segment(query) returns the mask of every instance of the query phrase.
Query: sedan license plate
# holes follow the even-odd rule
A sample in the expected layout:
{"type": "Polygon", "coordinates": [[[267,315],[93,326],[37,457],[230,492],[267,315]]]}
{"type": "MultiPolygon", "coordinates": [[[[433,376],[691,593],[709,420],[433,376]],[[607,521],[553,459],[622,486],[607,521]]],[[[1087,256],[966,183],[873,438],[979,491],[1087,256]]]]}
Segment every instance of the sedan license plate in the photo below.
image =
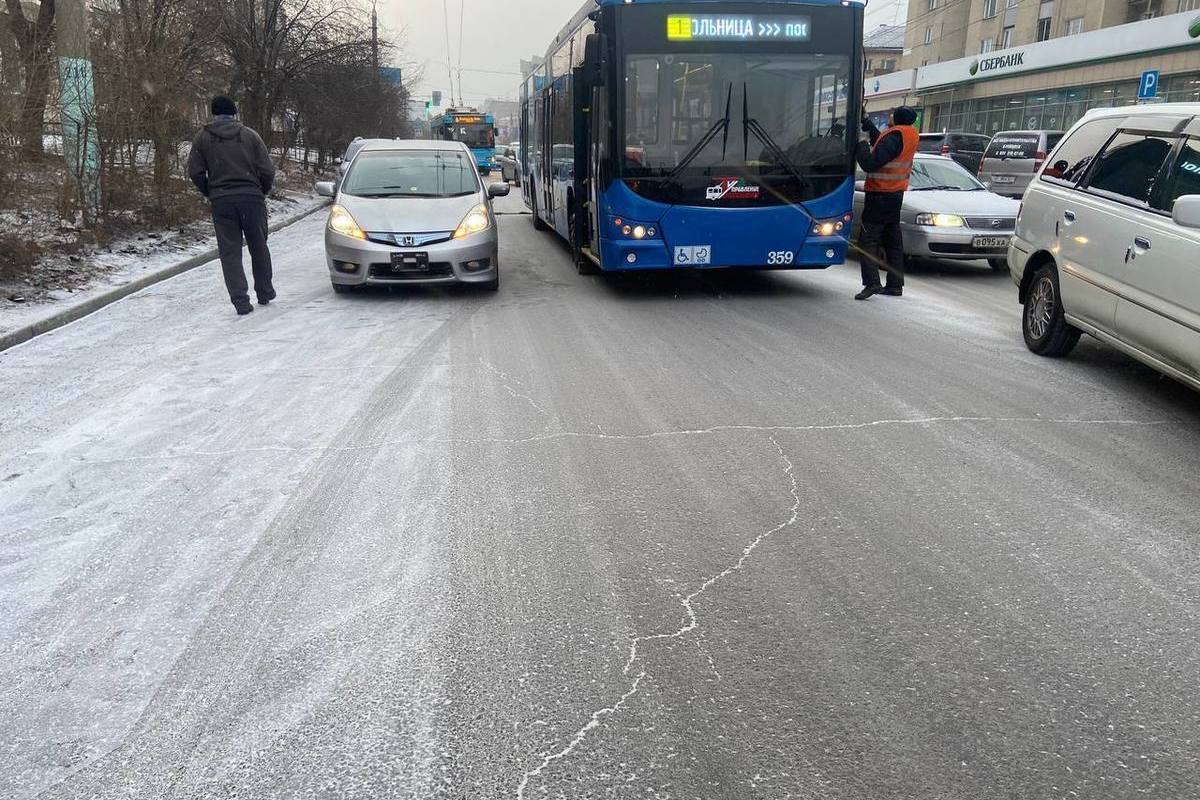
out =
{"type": "Polygon", "coordinates": [[[996,184],[1013,184],[1016,180],[1016,176],[1010,175],[994,175],[991,181],[996,184]]]}
{"type": "Polygon", "coordinates": [[[972,248],[979,250],[994,250],[1007,249],[1010,243],[1010,237],[1002,236],[978,236],[973,239],[972,248]]]}
{"type": "Polygon", "coordinates": [[[391,267],[393,272],[424,272],[429,270],[429,257],[427,253],[393,253],[391,256],[391,267]]]}

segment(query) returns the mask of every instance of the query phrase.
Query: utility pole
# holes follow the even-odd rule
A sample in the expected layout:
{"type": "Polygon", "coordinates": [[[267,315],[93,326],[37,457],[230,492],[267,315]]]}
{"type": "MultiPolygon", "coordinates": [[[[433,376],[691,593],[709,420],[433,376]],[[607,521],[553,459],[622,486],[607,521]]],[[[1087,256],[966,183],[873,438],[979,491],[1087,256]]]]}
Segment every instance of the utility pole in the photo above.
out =
{"type": "Polygon", "coordinates": [[[379,78],[380,70],[378,29],[377,10],[376,3],[372,2],[371,22],[372,36],[372,56],[373,80],[377,82],[379,78]]]}
{"type": "Polygon", "coordinates": [[[56,8],[56,51],[62,99],[61,120],[63,135],[63,150],[67,171],[77,183],[85,227],[92,227],[100,205],[99,154],[93,68],[88,49],[88,14],[85,0],[58,0],[56,8]]]}

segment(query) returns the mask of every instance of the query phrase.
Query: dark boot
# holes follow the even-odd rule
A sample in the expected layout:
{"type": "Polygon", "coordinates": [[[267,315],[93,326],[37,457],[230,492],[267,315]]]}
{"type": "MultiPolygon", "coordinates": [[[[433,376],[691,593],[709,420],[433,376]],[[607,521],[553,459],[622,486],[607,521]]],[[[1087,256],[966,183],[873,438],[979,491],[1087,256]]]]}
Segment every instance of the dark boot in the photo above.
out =
{"type": "Polygon", "coordinates": [[[277,295],[273,288],[264,293],[258,293],[258,301],[259,305],[264,306],[269,305],[270,302],[276,299],[277,295]]]}

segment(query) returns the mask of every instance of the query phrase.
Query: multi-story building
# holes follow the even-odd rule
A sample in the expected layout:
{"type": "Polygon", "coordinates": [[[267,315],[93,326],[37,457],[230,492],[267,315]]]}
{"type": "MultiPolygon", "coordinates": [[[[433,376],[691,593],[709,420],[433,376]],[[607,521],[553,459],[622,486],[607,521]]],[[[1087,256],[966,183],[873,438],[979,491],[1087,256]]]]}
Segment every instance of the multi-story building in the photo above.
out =
{"type": "Polygon", "coordinates": [[[1159,71],[1157,101],[1200,101],[1200,0],[910,0],[901,71],[867,82],[868,108],[874,111],[902,102],[922,107],[925,130],[962,130],[991,134],[1004,130],[1035,128],[1065,129],[1091,108],[1137,102],[1141,76],[1148,71],[1159,71]]]}
{"type": "Polygon", "coordinates": [[[905,30],[903,25],[880,25],[864,35],[864,52],[866,76],[872,78],[896,71],[900,64],[901,57],[905,48],[905,30]]]}

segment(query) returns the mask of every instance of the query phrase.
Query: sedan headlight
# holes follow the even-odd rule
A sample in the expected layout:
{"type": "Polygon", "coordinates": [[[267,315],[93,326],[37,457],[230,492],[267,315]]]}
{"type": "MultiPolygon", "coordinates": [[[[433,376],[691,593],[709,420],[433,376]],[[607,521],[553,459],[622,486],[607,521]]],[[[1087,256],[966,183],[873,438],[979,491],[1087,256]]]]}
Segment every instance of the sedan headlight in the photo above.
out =
{"type": "Polygon", "coordinates": [[[471,210],[464,218],[455,231],[453,239],[461,239],[485,231],[491,227],[491,218],[486,205],[480,204],[471,210]]]}
{"type": "Polygon", "coordinates": [[[916,216],[916,224],[920,226],[933,227],[965,227],[965,221],[962,216],[953,214],[937,213],[923,213],[916,216]]]}
{"type": "Polygon", "coordinates": [[[366,232],[360,227],[354,218],[346,208],[340,205],[334,205],[330,212],[328,224],[329,229],[344,236],[363,240],[367,238],[366,232]]]}

